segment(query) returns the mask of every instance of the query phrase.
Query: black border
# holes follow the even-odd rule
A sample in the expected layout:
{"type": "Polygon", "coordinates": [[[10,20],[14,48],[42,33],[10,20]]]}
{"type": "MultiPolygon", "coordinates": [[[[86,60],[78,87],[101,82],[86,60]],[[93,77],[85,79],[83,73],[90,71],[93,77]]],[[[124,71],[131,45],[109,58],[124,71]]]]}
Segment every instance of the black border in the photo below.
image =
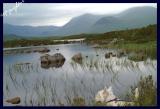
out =
{"type": "MultiPolygon", "coordinates": [[[[136,0],[138,1],[132,0],[120,0],[122,1],[118,0],[84,0],[86,1],[80,0],[24,0],[24,3],[157,3],[157,15],[158,15],[159,10],[158,5],[159,7],[159,3],[158,0],[136,0]]],[[[160,38],[158,38],[158,37],[160,33],[160,29],[159,29],[160,27],[158,19],[159,19],[159,16],[157,16],[157,101],[157,106],[153,107],[126,107],[129,108],[158,108],[160,103],[159,99],[160,93],[159,94],[160,90],[159,88],[160,86],[159,80],[160,81],[158,78],[159,78],[160,74],[158,74],[159,73],[159,69],[160,69],[158,65],[159,62],[160,64],[160,59],[159,57],[160,53],[159,49],[160,43],[160,38]]],[[[1,82],[0,87],[1,91],[0,89],[1,94],[0,99],[1,108],[12,108],[10,107],[6,107],[8,106],[3,107],[3,18],[4,17],[0,16],[0,20],[1,26],[0,30],[1,36],[0,35],[1,41],[0,45],[1,49],[1,56],[0,60],[1,64],[0,71],[1,69],[0,78],[1,78],[0,80],[1,82]]],[[[11,3],[20,2],[23,0],[0,0],[0,13],[3,13],[3,3],[11,3]]],[[[32,108],[82,108],[84,107],[69,107],[71,106],[61,107],[57,106],[51,107],[44,106],[40,107],[36,107],[36,106],[34,107],[29,107],[32,108]]],[[[84,108],[122,108],[124,107],[103,107],[105,106],[101,107],[97,106],[95,107],[89,106],[84,108]]],[[[11,107],[14,108],[30,108],[28,107],[11,107]]]]}

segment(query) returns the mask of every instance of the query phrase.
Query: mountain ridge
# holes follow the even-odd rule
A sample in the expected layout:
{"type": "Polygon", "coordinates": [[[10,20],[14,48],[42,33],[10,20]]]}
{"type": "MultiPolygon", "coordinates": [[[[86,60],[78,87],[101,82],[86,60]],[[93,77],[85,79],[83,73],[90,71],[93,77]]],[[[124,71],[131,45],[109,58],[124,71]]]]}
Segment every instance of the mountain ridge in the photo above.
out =
{"type": "Polygon", "coordinates": [[[53,26],[35,26],[37,27],[31,26],[19,26],[7,24],[3,24],[4,29],[3,31],[4,35],[7,34],[14,34],[19,36],[32,37],[37,37],[56,36],[63,36],[79,34],[88,33],[102,33],[117,30],[135,28],[142,27],[151,24],[156,24],[157,22],[157,8],[152,7],[148,6],[143,6],[145,7],[138,7],[130,8],[120,13],[111,15],[96,15],[87,13],[76,17],[72,18],[68,23],[61,27],[53,26]]]}

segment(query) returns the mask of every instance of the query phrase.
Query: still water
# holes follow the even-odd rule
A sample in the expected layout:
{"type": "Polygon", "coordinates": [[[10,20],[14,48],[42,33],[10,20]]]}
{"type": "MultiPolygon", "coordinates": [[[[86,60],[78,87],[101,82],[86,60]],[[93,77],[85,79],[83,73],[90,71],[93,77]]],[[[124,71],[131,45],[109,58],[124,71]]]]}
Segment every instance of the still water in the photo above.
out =
{"type": "MultiPolygon", "coordinates": [[[[139,80],[141,76],[152,75],[155,82],[157,82],[157,61],[148,59],[147,61],[137,62],[131,61],[127,59],[127,57],[120,58],[112,57],[114,58],[105,59],[105,53],[116,50],[102,49],[96,49],[91,47],[84,44],[64,44],[62,45],[52,45],[44,46],[52,50],[48,54],[52,55],[56,53],[61,53],[66,59],[64,63],[61,67],[57,68],[52,67],[52,68],[45,69],[41,67],[40,56],[45,55],[41,53],[29,53],[9,54],[3,56],[3,100],[17,96],[21,97],[21,101],[20,105],[25,106],[32,106],[32,105],[36,106],[40,105],[45,106],[43,105],[51,106],[63,104],[66,105],[70,105],[70,100],[77,97],[81,97],[85,99],[87,105],[91,105],[91,104],[94,99],[97,92],[102,89],[106,86],[107,87],[112,86],[114,95],[124,100],[124,96],[131,86],[135,85],[139,80]],[[83,62],[84,63],[80,64],[73,62],[71,57],[78,53],[82,53],[83,57],[83,62]]],[[[9,104],[4,103],[5,106],[9,104]]],[[[25,49],[23,48],[16,48],[19,49],[25,49]]]]}

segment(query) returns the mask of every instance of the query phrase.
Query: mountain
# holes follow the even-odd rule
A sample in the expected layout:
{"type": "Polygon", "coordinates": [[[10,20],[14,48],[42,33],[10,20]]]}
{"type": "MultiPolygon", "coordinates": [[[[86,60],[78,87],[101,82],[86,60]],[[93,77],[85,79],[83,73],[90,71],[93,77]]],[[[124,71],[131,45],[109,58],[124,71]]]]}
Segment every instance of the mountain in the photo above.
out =
{"type": "Polygon", "coordinates": [[[157,12],[156,8],[151,7],[147,6],[145,7],[141,7],[131,8],[118,14],[117,15],[104,17],[100,19],[96,22],[95,23],[91,29],[91,33],[100,33],[116,30],[120,30],[128,28],[129,29],[133,28],[137,28],[145,26],[151,24],[156,24],[157,22],[157,12]]]}
{"type": "Polygon", "coordinates": [[[85,14],[80,16],[70,19],[72,20],[70,21],[65,25],[58,31],[58,35],[71,35],[85,33],[89,32],[90,29],[94,23],[102,17],[105,15],[95,15],[89,14],[85,14]]]}
{"type": "Polygon", "coordinates": [[[21,36],[26,36],[24,37],[31,36],[35,36],[39,37],[46,36],[62,36],[79,34],[86,33],[103,33],[116,30],[129,29],[133,28],[137,28],[145,26],[151,24],[157,24],[157,8],[146,6],[144,7],[136,7],[128,9],[118,14],[108,15],[98,15],[86,14],[75,17],[71,19],[68,23],[61,27],[51,26],[40,26],[36,27],[28,26],[18,26],[14,25],[4,24],[4,28],[3,33],[6,34],[13,34],[21,36]]]}
{"type": "Polygon", "coordinates": [[[90,33],[101,33],[109,31],[116,30],[120,28],[124,27],[124,22],[126,22],[122,19],[120,19],[114,16],[107,16],[109,17],[104,17],[99,20],[96,22],[95,23],[92,27],[90,31],[90,33]]]}
{"type": "Polygon", "coordinates": [[[53,26],[39,26],[35,27],[31,26],[20,26],[7,24],[3,24],[3,33],[6,34],[14,34],[20,36],[35,36],[33,37],[40,36],[47,36],[55,34],[55,31],[59,29],[59,27],[53,26]]]}

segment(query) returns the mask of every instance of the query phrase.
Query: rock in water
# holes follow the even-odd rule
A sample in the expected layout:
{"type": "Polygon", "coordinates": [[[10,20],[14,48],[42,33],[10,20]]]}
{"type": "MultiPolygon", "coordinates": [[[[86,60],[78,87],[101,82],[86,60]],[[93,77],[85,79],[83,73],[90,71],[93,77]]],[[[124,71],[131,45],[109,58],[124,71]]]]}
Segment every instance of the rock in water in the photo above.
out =
{"type": "Polygon", "coordinates": [[[12,98],[5,101],[12,104],[19,104],[20,102],[20,97],[16,97],[12,98]]]}
{"type": "Polygon", "coordinates": [[[61,54],[59,53],[57,53],[53,55],[51,59],[51,63],[50,66],[53,67],[59,68],[60,67],[64,64],[65,60],[64,56],[61,54]]]}
{"type": "Polygon", "coordinates": [[[106,59],[111,57],[115,57],[116,55],[111,52],[107,53],[106,52],[105,57],[106,59]]]}
{"type": "Polygon", "coordinates": [[[51,60],[51,56],[49,54],[45,54],[45,55],[40,57],[41,61],[41,63],[48,64],[49,64],[51,60]]]}
{"type": "Polygon", "coordinates": [[[46,53],[51,51],[47,48],[42,48],[37,51],[40,53],[46,53]]]}
{"type": "Polygon", "coordinates": [[[48,54],[45,55],[40,57],[41,59],[41,67],[44,68],[48,68],[53,67],[58,68],[62,66],[64,64],[65,60],[64,56],[62,54],[58,53],[57,53],[52,56],[48,54]]]}
{"type": "Polygon", "coordinates": [[[76,62],[81,64],[82,62],[82,54],[80,53],[76,54],[72,57],[72,60],[76,62]]]}
{"type": "Polygon", "coordinates": [[[120,50],[117,55],[118,58],[120,58],[124,56],[126,56],[126,52],[124,50],[120,50]]]}

